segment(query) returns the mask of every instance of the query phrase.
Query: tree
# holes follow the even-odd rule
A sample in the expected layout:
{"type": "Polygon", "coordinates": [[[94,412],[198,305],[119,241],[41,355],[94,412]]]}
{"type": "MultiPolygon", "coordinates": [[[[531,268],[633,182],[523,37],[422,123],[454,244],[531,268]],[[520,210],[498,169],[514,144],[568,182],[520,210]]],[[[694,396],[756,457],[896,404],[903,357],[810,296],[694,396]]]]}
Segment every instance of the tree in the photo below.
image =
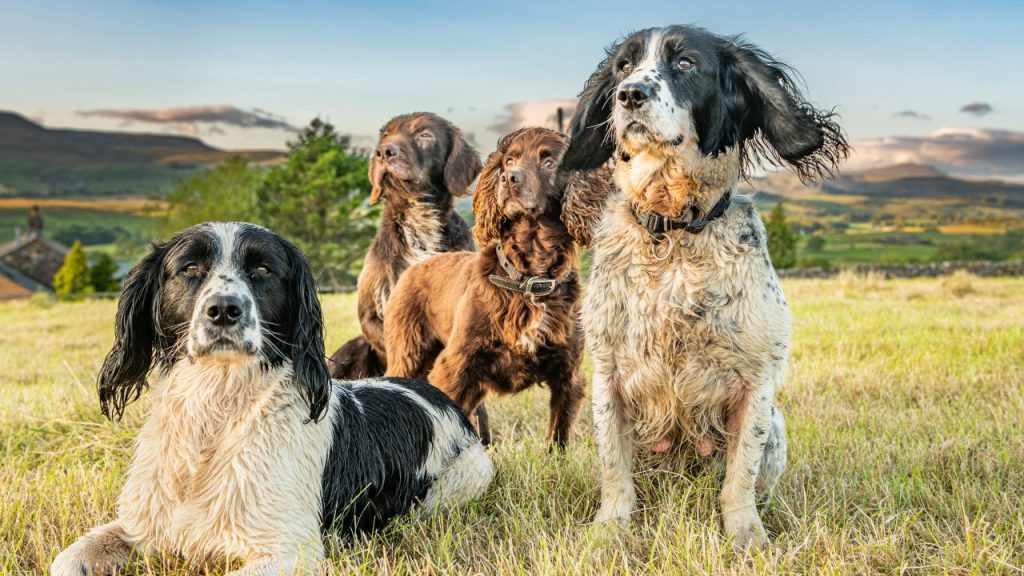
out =
{"type": "Polygon", "coordinates": [[[246,159],[239,156],[233,156],[213,168],[194,175],[177,185],[167,197],[168,210],[160,224],[160,232],[163,237],[168,237],[181,230],[195,224],[208,221],[252,221],[258,216],[254,208],[257,188],[262,178],[261,172],[250,168],[246,159]]]}
{"type": "Polygon", "coordinates": [[[353,268],[363,257],[375,233],[378,210],[366,202],[370,186],[367,175],[368,161],[349,152],[349,138],[337,134],[332,125],[317,118],[289,146],[289,154],[286,164],[271,170],[256,191],[257,205],[261,222],[292,241],[304,251],[320,283],[329,286],[350,285],[354,282],[353,268]]]}
{"type": "Polygon", "coordinates": [[[92,292],[90,272],[86,255],[80,242],[76,240],[67,254],[64,263],[55,275],[53,280],[55,293],[62,296],[80,293],[92,292]]]}
{"type": "Polygon", "coordinates": [[[792,268],[796,263],[796,253],[797,235],[787,221],[783,205],[780,201],[775,205],[766,222],[768,251],[774,266],[779,269],[792,268]]]}
{"type": "Polygon", "coordinates": [[[116,276],[118,270],[118,266],[115,260],[106,252],[100,252],[96,257],[90,268],[91,285],[96,292],[115,292],[120,290],[120,281],[116,276]]]}
{"type": "Polygon", "coordinates": [[[825,245],[825,240],[823,237],[815,235],[808,238],[805,246],[808,252],[818,252],[822,251],[825,245]]]}

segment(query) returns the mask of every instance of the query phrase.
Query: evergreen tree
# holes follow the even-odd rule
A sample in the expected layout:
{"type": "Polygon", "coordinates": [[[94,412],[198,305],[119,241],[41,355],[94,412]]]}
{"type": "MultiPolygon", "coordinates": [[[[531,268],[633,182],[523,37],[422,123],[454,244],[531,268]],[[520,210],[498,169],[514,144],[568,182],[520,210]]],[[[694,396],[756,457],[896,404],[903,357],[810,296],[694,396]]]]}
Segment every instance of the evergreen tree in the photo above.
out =
{"type": "Polygon", "coordinates": [[[90,272],[86,255],[80,242],[76,240],[67,254],[64,263],[55,275],[53,280],[55,292],[59,295],[66,295],[80,293],[92,292],[90,272]]]}
{"type": "Polygon", "coordinates": [[[166,199],[168,209],[160,224],[160,236],[166,238],[183,229],[198,223],[209,221],[253,221],[257,216],[254,208],[257,188],[262,178],[261,172],[250,168],[246,159],[239,156],[233,156],[213,168],[196,174],[175,186],[166,199]]]}
{"type": "Polygon", "coordinates": [[[90,268],[91,285],[96,292],[116,292],[120,290],[120,281],[116,276],[118,270],[118,266],[115,260],[106,252],[101,252],[96,257],[90,268]]]}
{"type": "Polygon", "coordinates": [[[257,205],[260,222],[293,242],[304,251],[320,283],[329,286],[352,285],[354,281],[354,267],[363,257],[375,233],[378,210],[366,203],[370,187],[367,174],[368,161],[349,152],[349,138],[337,134],[333,126],[317,118],[300,135],[297,141],[289,143],[289,156],[285,165],[272,169],[257,190],[257,205]]]}
{"type": "Polygon", "coordinates": [[[780,201],[775,205],[766,222],[768,251],[774,267],[778,269],[792,268],[796,263],[796,247],[798,238],[796,233],[787,221],[783,205],[780,201]]]}

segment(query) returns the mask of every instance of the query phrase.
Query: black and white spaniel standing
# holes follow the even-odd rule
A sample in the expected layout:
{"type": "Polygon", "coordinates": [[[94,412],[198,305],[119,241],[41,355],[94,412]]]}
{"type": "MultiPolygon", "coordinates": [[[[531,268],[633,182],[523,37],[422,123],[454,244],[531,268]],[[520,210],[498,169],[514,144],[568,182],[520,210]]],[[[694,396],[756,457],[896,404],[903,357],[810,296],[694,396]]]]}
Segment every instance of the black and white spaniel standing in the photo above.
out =
{"type": "Polygon", "coordinates": [[[231,558],[246,559],[242,574],[284,574],[311,572],[324,556],[321,532],[333,528],[352,532],[381,526],[396,514],[466,501],[483,493],[493,477],[493,465],[463,413],[443,393],[423,382],[395,379],[331,381],[324,357],[321,310],[308,264],[297,247],[261,227],[242,223],[206,223],[189,228],[156,248],[130,272],[116,315],[116,341],[99,375],[99,394],[104,413],[115,419],[147,386],[152,388],[152,409],[138,436],[136,453],[119,499],[116,520],[93,529],[57,556],[50,569],[55,576],[115,572],[134,554],[172,553],[197,564],[231,558]]]}
{"type": "Polygon", "coordinates": [[[583,90],[560,168],[562,180],[574,170],[599,168],[614,157],[615,186],[593,240],[589,283],[583,306],[583,319],[594,362],[593,410],[603,470],[602,501],[598,521],[629,520],[636,499],[632,476],[635,460],[703,461],[725,454],[725,476],[720,498],[724,530],[739,548],[765,541],[765,534],[756,504],[770,495],[786,464],[786,437],[782,414],[775,402],[775,391],[784,378],[790,347],[791,316],[767,251],[765,230],[751,199],[737,195],[736,186],[746,167],[759,161],[792,169],[804,180],[829,173],[846,153],[846,142],[830,113],[818,111],[804,100],[785,66],[753,46],[694,27],[676,26],[637,32],[611,48],[583,90]]]}

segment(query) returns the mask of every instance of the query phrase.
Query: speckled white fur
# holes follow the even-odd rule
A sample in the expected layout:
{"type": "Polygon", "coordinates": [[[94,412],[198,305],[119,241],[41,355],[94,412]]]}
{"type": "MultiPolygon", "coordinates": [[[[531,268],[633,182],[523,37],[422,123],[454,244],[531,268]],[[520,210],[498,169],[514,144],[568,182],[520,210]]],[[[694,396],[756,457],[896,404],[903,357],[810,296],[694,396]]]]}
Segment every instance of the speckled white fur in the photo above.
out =
{"type": "MultiPolygon", "coordinates": [[[[610,199],[594,239],[591,272],[582,312],[594,363],[593,410],[602,463],[602,504],[597,521],[628,520],[636,501],[632,477],[635,451],[648,454],[655,443],[669,438],[674,454],[692,456],[696,446],[707,437],[724,440],[726,452],[726,475],[721,495],[724,530],[740,547],[763,542],[766,536],[756,509],[757,498],[769,495],[785,464],[785,435],[781,412],[774,406],[774,393],[784,376],[789,353],[791,316],[767,254],[765,230],[750,198],[735,196],[726,214],[699,234],[675,231],[656,245],[648,232],[636,223],[624,193],[618,192],[610,199]]],[[[702,170],[739,173],[734,154],[726,154],[702,170]]],[[[615,181],[628,185],[630,167],[618,165],[615,181]]],[[[727,189],[703,190],[711,205],[727,189]]]]}

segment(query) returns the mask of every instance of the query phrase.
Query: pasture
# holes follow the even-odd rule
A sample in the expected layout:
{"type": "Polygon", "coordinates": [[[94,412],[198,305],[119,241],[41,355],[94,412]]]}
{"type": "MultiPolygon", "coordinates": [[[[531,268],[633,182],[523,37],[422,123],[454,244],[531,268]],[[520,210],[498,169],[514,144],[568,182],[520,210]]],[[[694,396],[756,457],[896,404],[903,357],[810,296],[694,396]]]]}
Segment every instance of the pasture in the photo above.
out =
{"type": "MultiPolygon", "coordinates": [[[[790,464],[764,521],[774,541],[766,551],[736,559],[718,529],[717,478],[648,471],[639,477],[640,508],[627,534],[597,529],[589,523],[598,506],[598,463],[587,404],[566,455],[550,455],[545,444],[547,391],[490,401],[497,479],[483,500],[454,512],[394,523],[384,532],[353,545],[335,541],[331,546],[331,572],[365,574],[763,574],[1023,574],[1024,562],[1024,279],[981,279],[965,277],[925,281],[889,281],[846,275],[830,280],[788,280],[783,285],[796,317],[794,350],[788,379],[778,398],[789,424],[790,464]]],[[[132,438],[146,412],[146,398],[129,408],[123,423],[109,424],[100,414],[94,392],[94,377],[112,340],[113,301],[59,303],[40,299],[0,303],[0,559],[0,574],[40,574],[57,552],[94,526],[109,521],[132,450],[132,438]]],[[[324,297],[329,352],[358,331],[353,294],[324,297]]],[[[188,574],[188,568],[174,559],[149,559],[132,567],[140,574],[188,574]]]]}

